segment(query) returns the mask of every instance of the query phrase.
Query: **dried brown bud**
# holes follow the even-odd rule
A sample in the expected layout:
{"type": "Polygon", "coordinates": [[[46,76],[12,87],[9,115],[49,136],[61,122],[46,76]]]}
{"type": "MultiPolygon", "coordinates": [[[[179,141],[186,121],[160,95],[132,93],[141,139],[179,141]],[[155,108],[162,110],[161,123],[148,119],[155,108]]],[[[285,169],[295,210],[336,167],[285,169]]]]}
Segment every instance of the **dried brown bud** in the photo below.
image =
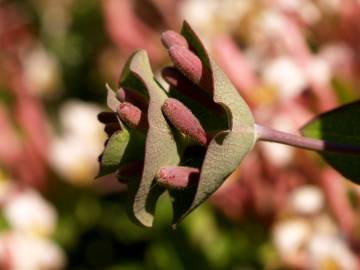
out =
{"type": "Polygon", "coordinates": [[[98,120],[102,123],[105,124],[112,123],[116,123],[118,121],[117,118],[116,113],[112,112],[100,112],[97,116],[98,120]]]}
{"type": "Polygon", "coordinates": [[[118,112],[120,119],[126,123],[126,124],[132,128],[136,128],[145,129],[147,128],[147,123],[146,118],[142,111],[139,108],[132,104],[128,102],[124,102],[119,105],[118,112]]]}
{"type": "Polygon", "coordinates": [[[160,169],[157,175],[157,180],[159,184],[167,188],[172,189],[184,189],[194,183],[191,182],[197,181],[199,176],[199,169],[190,167],[174,166],[167,166],[169,167],[164,167],[160,169]]]}
{"type": "Polygon", "coordinates": [[[211,74],[209,70],[203,65],[199,57],[194,54],[193,52],[186,48],[179,46],[172,46],[169,50],[169,55],[175,66],[175,67],[179,69],[183,75],[184,75],[194,83],[198,85],[203,89],[208,92],[212,93],[212,83],[211,74]]]}
{"type": "Polygon", "coordinates": [[[161,34],[161,41],[165,48],[166,47],[168,49],[171,47],[176,45],[181,46],[185,48],[188,48],[188,44],[186,39],[181,35],[174,31],[170,30],[166,31],[161,34]]]}
{"type": "Polygon", "coordinates": [[[201,145],[207,145],[207,138],[206,133],[199,121],[185,105],[179,101],[173,98],[168,98],[162,106],[162,110],[165,115],[170,122],[181,132],[186,135],[191,139],[201,145]]]}

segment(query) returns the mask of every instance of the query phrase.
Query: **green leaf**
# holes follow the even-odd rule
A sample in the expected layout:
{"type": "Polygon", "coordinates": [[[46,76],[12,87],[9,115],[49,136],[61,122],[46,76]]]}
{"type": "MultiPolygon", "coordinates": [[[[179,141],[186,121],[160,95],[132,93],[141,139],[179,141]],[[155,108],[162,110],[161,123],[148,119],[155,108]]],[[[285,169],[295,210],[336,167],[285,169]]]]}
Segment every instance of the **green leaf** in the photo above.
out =
{"type": "MultiPolygon", "coordinates": [[[[117,117],[121,130],[114,133],[109,139],[101,156],[99,173],[96,178],[109,174],[113,173],[119,169],[120,165],[131,162],[135,161],[139,161],[139,157],[144,156],[145,139],[144,137],[145,135],[136,130],[128,130],[119,118],[117,117]]],[[[108,84],[106,84],[107,92],[107,105],[112,111],[116,112],[121,102],[117,99],[115,93],[108,84]]]]}
{"type": "MultiPolygon", "coordinates": [[[[360,146],[360,101],[356,101],[320,115],[315,118],[303,127],[301,131],[304,136],[320,139],[333,143],[360,146]]],[[[358,184],[360,184],[360,155],[341,154],[325,152],[321,152],[322,157],[333,167],[345,177],[353,181],[358,184]]]]}
{"type": "Polygon", "coordinates": [[[154,180],[155,176],[161,167],[180,164],[180,156],[178,152],[178,147],[168,124],[161,111],[161,107],[167,96],[166,94],[155,80],[150,65],[147,54],[144,50],[139,50],[131,56],[122,75],[120,83],[124,87],[128,86],[132,89],[145,93],[149,96],[149,105],[147,114],[148,118],[149,127],[146,138],[144,167],[141,179],[138,183],[133,183],[129,186],[130,206],[129,213],[132,218],[139,223],[148,227],[152,226],[156,202],[159,196],[163,193],[164,189],[156,184],[154,180]]]}
{"type": "Polygon", "coordinates": [[[182,192],[176,192],[172,193],[174,200],[174,217],[173,222],[175,225],[216,191],[225,180],[236,168],[245,156],[253,147],[255,141],[254,120],[252,115],[247,105],[226,76],[213,60],[209,57],[204,47],[199,39],[189,25],[185,22],[182,29],[182,34],[187,40],[193,49],[200,58],[203,64],[211,70],[213,83],[213,100],[222,106],[226,112],[229,130],[223,131],[219,133],[213,138],[208,147],[202,166],[198,186],[182,192]]]}
{"type": "Polygon", "coordinates": [[[130,136],[128,131],[125,128],[120,131],[116,132],[112,135],[107,143],[102,155],[100,163],[100,171],[97,177],[100,177],[114,172],[118,169],[130,140],[130,136]]]}
{"type": "Polygon", "coordinates": [[[110,87],[107,83],[106,85],[107,91],[107,105],[112,111],[116,112],[119,105],[120,105],[120,101],[116,98],[116,94],[115,93],[110,87]]]}

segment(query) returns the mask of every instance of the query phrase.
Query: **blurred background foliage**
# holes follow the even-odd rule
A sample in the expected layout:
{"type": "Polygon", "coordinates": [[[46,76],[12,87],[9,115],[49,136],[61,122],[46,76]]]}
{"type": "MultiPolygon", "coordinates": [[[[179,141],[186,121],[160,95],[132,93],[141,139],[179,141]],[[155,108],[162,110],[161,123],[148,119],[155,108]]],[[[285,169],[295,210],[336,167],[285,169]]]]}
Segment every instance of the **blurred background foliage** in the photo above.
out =
{"type": "Polygon", "coordinates": [[[183,19],[187,19],[198,32],[218,62],[250,105],[258,121],[286,131],[295,132],[315,114],[359,98],[359,67],[360,5],[358,1],[320,0],[264,1],[238,0],[61,0],[0,0],[0,260],[1,269],[175,269],[358,269],[359,241],[359,214],[360,190],[323,164],[317,156],[285,147],[260,145],[254,152],[207,203],[195,211],[175,230],[171,230],[171,208],[166,194],[159,200],[154,228],[144,229],[131,223],[126,214],[126,189],[111,176],[94,180],[98,168],[97,161],[106,136],[96,118],[97,113],[105,108],[105,82],[115,87],[122,68],[128,56],[137,48],[144,48],[148,51],[155,73],[169,61],[159,41],[160,32],[169,29],[178,30],[183,19]]]}

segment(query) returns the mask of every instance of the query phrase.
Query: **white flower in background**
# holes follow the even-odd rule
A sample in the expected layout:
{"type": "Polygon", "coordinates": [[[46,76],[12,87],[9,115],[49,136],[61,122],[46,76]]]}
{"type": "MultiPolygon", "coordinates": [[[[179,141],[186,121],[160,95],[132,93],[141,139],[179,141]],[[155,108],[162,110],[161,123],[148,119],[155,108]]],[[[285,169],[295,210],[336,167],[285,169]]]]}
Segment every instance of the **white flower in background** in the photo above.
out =
{"type": "Polygon", "coordinates": [[[302,92],[307,85],[307,80],[305,75],[300,68],[291,58],[287,57],[280,57],[272,60],[265,66],[262,76],[265,84],[275,87],[278,91],[280,98],[285,99],[291,98],[296,96],[302,92]]]}
{"type": "Polygon", "coordinates": [[[97,114],[101,111],[101,107],[97,105],[92,103],[75,100],[71,100],[63,104],[59,110],[59,114],[60,122],[63,128],[63,134],[78,138],[83,140],[96,142],[104,139],[103,125],[97,121],[97,114]]]}
{"type": "Polygon", "coordinates": [[[311,269],[337,269],[348,270],[357,269],[357,260],[355,255],[342,237],[337,225],[325,211],[324,206],[324,195],[318,187],[309,185],[305,185],[294,190],[290,195],[288,199],[292,216],[290,218],[276,222],[272,234],[275,247],[284,263],[290,268],[311,269]]]}
{"type": "Polygon", "coordinates": [[[299,267],[302,269],[331,269],[350,270],[357,269],[357,259],[355,255],[347,245],[344,239],[342,239],[336,226],[327,215],[320,215],[313,218],[293,218],[285,220],[281,220],[276,223],[272,232],[273,242],[281,258],[286,265],[292,267],[299,267]]]}
{"type": "Polygon", "coordinates": [[[243,16],[247,14],[253,5],[250,1],[219,0],[185,0],[182,4],[180,12],[182,17],[189,22],[199,35],[201,35],[203,40],[207,44],[213,36],[219,33],[229,32],[237,26],[243,16]]]}
{"type": "Polygon", "coordinates": [[[193,24],[198,27],[207,27],[215,13],[216,12],[217,2],[216,0],[203,1],[201,0],[185,0],[181,7],[183,16],[185,19],[189,20],[189,23],[193,24]]]}
{"type": "Polygon", "coordinates": [[[332,73],[340,74],[341,75],[350,77],[353,73],[353,68],[355,56],[353,50],[347,45],[343,43],[337,43],[333,42],[335,43],[330,43],[322,47],[319,53],[319,57],[325,61],[331,70],[332,73]]]}
{"type": "MultiPolygon", "coordinates": [[[[272,143],[266,143],[261,146],[264,151],[264,155],[275,165],[280,166],[285,166],[291,162],[293,158],[295,152],[294,148],[289,146],[280,144],[272,143]]],[[[283,115],[279,114],[278,116],[274,118],[270,124],[272,128],[280,130],[286,132],[294,133],[294,130],[296,130],[296,127],[294,127],[294,123],[287,115],[283,115]]]]}
{"type": "Polygon", "coordinates": [[[65,263],[65,257],[61,249],[54,243],[49,240],[28,235],[17,232],[8,232],[0,234],[0,267],[4,267],[5,269],[24,270],[51,270],[64,269],[65,263]]]}
{"type": "Polygon", "coordinates": [[[99,106],[85,102],[77,101],[69,101],[63,105],[59,111],[60,119],[60,123],[63,128],[63,132],[62,136],[53,138],[50,154],[50,161],[56,171],[69,182],[76,185],[87,185],[91,183],[96,175],[98,168],[97,158],[103,149],[103,144],[106,138],[102,125],[97,120],[97,114],[102,110],[99,106]]]}
{"type": "Polygon", "coordinates": [[[47,96],[55,93],[58,87],[59,81],[59,67],[57,62],[55,58],[44,49],[40,47],[33,50],[24,56],[23,60],[25,73],[25,77],[27,81],[27,83],[37,96],[47,96]]]}
{"type": "Polygon", "coordinates": [[[283,260],[289,263],[292,263],[298,259],[296,258],[302,257],[303,250],[308,240],[311,235],[311,224],[305,219],[297,218],[295,219],[283,220],[276,223],[273,232],[273,240],[274,244],[280,255],[283,260]]]}
{"type": "Polygon", "coordinates": [[[230,30],[240,23],[240,21],[244,16],[248,14],[254,6],[252,2],[250,1],[244,1],[224,0],[218,0],[217,2],[218,4],[216,10],[217,12],[216,17],[219,17],[222,23],[227,29],[223,29],[226,30],[230,30]]]}
{"type": "Polygon", "coordinates": [[[310,1],[305,1],[299,11],[299,13],[303,20],[307,23],[311,25],[317,23],[321,18],[321,12],[317,6],[312,2],[310,1]]]}
{"type": "Polygon", "coordinates": [[[52,205],[45,201],[37,191],[33,190],[25,190],[13,194],[6,202],[3,209],[5,217],[12,228],[23,233],[40,236],[50,236],[54,231],[57,220],[56,212],[52,205]]]}
{"type": "Polygon", "coordinates": [[[332,269],[353,270],[357,269],[357,258],[351,251],[342,238],[338,236],[333,235],[321,234],[315,234],[310,240],[308,249],[310,261],[309,269],[332,269]]]}
{"type": "Polygon", "coordinates": [[[215,0],[204,1],[202,0],[187,0],[182,3],[180,12],[183,18],[189,22],[196,31],[196,32],[200,34],[204,39],[205,45],[208,41],[208,37],[213,35],[214,31],[213,24],[214,26],[214,21],[216,10],[217,5],[215,0]]]}
{"type": "Polygon", "coordinates": [[[319,85],[325,85],[330,81],[331,77],[331,71],[330,67],[326,61],[317,56],[318,57],[312,57],[305,69],[305,70],[308,80],[319,85]]]}
{"type": "Polygon", "coordinates": [[[277,0],[276,2],[276,6],[286,11],[295,11],[301,8],[303,2],[307,2],[306,1],[300,0],[277,0]]]}
{"type": "Polygon", "coordinates": [[[296,189],[290,194],[289,201],[290,206],[292,210],[296,213],[306,215],[311,215],[319,213],[323,209],[324,205],[324,196],[322,192],[319,187],[307,185],[306,186],[302,186],[296,189]]]}
{"type": "Polygon", "coordinates": [[[269,37],[273,37],[278,35],[278,33],[282,32],[286,26],[284,21],[283,16],[279,11],[268,9],[266,9],[257,17],[254,26],[254,34],[256,37],[256,39],[260,39],[260,41],[263,37],[265,40],[269,37]]]}
{"type": "Polygon", "coordinates": [[[0,233],[0,269],[29,270],[52,270],[63,269],[65,264],[65,256],[58,245],[48,238],[54,232],[57,220],[57,215],[54,207],[45,200],[37,191],[29,189],[18,189],[12,185],[12,191],[4,201],[3,208],[3,214],[11,229],[0,233]]]}
{"type": "Polygon", "coordinates": [[[317,8],[315,4],[310,1],[306,0],[277,0],[277,7],[287,12],[295,13],[299,15],[306,23],[311,24],[316,23],[321,17],[321,13],[319,9],[317,8]]]}
{"type": "Polygon", "coordinates": [[[291,148],[285,145],[273,143],[266,143],[268,144],[263,144],[262,147],[266,156],[274,165],[281,166],[285,166],[291,162],[294,152],[291,148]]]}
{"type": "Polygon", "coordinates": [[[96,175],[98,169],[98,165],[97,158],[101,152],[96,146],[87,145],[78,138],[69,136],[62,138],[56,138],[53,142],[51,152],[51,161],[56,171],[69,182],[76,185],[87,185],[91,183],[96,175]]]}

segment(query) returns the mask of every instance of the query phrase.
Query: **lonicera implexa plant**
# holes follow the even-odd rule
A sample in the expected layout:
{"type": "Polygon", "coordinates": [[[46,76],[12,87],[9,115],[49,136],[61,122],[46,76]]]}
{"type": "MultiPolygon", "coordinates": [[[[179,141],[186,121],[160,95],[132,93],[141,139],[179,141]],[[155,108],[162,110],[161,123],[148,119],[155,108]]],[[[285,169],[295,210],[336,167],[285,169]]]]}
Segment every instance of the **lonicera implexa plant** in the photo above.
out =
{"type": "Polygon", "coordinates": [[[167,190],[172,198],[173,212],[173,224],[175,225],[216,191],[230,174],[235,170],[258,141],[265,141],[285,144],[319,152],[325,160],[344,176],[355,183],[360,183],[360,101],[354,102],[318,116],[301,129],[303,136],[289,134],[256,124],[250,109],[226,76],[209,55],[200,40],[185,21],[180,34],[173,31],[165,31],[160,38],[173,63],[173,67],[165,67],[162,72],[163,79],[170,85],[169,89],[164,88],[155,78],[152,72],[147,54],[144,50],[139,50],[131,56],[122,72],[119,89],[115,92],[108,87],[108,105],[112,112],[104,112],[99,115],[99,120],[105,124],[105,131],[110,135],[100,159],[100,176],[116,172],[118,180],[127,184],[129,196],[129,215],[136,222],[148,227],[152,226],[156,202],[160,195],[167,190]]]}

